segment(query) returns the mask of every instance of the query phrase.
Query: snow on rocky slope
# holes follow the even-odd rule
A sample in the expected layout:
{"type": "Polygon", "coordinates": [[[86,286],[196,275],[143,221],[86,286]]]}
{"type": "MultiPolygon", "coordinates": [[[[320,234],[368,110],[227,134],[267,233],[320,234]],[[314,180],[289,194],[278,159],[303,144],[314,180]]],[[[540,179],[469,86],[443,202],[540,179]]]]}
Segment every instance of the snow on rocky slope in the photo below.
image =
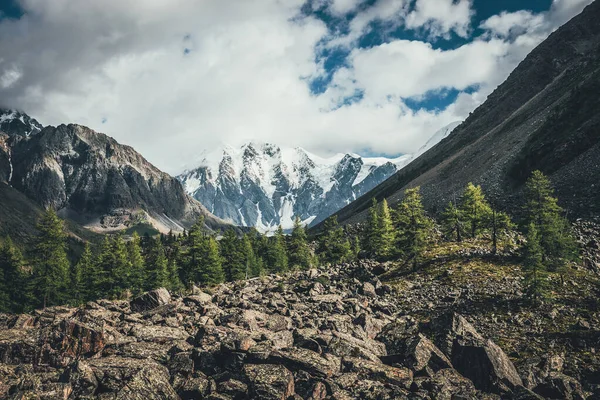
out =
{"type": "Polygon", "coordinates": [[[356,154],[338,154],[328,158],[320,157],[301,148],[281,148],[273,144],[250,143],[238,148],[230,146],[201,153],[196,168],[184,171],[179,177],[188,193],[196,198],[215,215],[237,225],[254,227],[263,232],[274,231],[280,224],[285,229],[291,229],[296,215],[307,225],[316,224],[364,194],[402,168],[419,155],[448,135],[459,123],[454,123],[437,132],[415,155],[404,155],[392,159],[381,157],[362,157],[356,154]]]}

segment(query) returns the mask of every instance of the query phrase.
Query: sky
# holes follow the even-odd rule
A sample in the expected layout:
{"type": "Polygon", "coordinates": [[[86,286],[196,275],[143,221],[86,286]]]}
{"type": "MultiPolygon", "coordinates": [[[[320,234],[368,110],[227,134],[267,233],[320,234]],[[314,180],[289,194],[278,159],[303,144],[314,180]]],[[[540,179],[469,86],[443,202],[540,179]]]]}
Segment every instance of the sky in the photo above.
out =
{"type": "Polygon", "coordinates": [[[80,123],[134,147],[157,166],[172,174],[194,166],[203,150],[211,150],[226,143],[237,147],[251,140],[274,143],[281,146],[300,146],[320,155],[342,152],[394,156],[416,152],[437,130],[453,122],[465,119],[509,74],[530,51],[561,25],[580,12],[592,0],[127,0],[0,0],[0,106],[24,111],[44,124],[80,123]]]}

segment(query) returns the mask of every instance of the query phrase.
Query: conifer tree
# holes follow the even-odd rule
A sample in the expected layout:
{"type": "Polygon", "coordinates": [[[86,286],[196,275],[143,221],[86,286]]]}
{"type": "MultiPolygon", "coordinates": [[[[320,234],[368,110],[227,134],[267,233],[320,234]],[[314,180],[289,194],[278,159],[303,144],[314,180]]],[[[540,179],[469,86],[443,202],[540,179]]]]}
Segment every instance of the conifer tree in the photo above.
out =
{"type": "Polygon", "coordinates": [[[108,295],[114,287],[114,283],[112,279],[114,275],[112,271],[113,265],[112,242],[109,235],[105,235],[97,254],[96,265],[91,274],[92,288],[92,293],[90,293],[90,299],[97,299],[108,295]]]}
{"type": "Polygon", "coordinates": [[[319,256],[323,261],[335,264],[345,262],[352,258],[352,254],[350,242],[344,232],[343,228],[338,225],[337,216],[333,215],[326,220],[324,226],[324,230],[319,239],[319,256]]]}
{"type": "Polygon", "coordinates": [[[407,189],[404,194],[404,197],[398,208],[396,213],[399,241],[399,246],[408,260],[412,263],[413,270],[416,270],[421,260],[423,251],[425,250],[427,244],[427,240],[432,228],[432,222],[426,215],[421,199],[420,188],[418,187],[411,189],[407,189]]]}
{"type": "Polygon", "coordinates": [[[525,247],[525,256],[524,265],[525,275],[526,293],[529,298],[534,304],[538,304],[546,290],[546,273],[542,259],[542,248],[536,225],[530,222],[527,233],[527,243],[525,247]]]}
{"type": "Polygon", "coordinates": [[[40,302],[42,307],[57,304],[65,300],[64,294],[68,284],[68,274],[70,266],[66,251],[66,232],[65,234],[63,223],[51,207],[42,216],[37,224],[37,228],[39,232],[35,240],[35,258],[33,266],[33,294],[40,302]]]}
{"type": "Polygon", "coordinates": [[[129,283],[131,291],[135,294],[137,294],[142,291],[144,287],[145,269],[145,261],[142,255],[141,240],[137,232],[134,232],[130,241],[127,243],[128,259],[130,267],[129,283]]]}
{"type": "Polygon", "coordinates": [[[82,302],[88,300],[93,300],[94,293],[93,288],[94,283],[93,278],[94,271],[96,267],[94,263],[94,257],[89,243],[86,243],[83,251],[78,261],[72,274],[72,286],[74,291],[74,295],[73,297],[76,302],[82,302]]]}
{"type": "Polygon", "coordinates": [[[452,238],[457,242],[461,243],[464,232],[464,225],[463,216],[461,210],[457,207],[455,203],[451,201],[446,208],[442,216],[442,223],[444,231],[447,236],[452,238]]]}
{"type": "Polygon", "coordinates": [[[496,209],[492,208],[489,217],[490,221],[489,222],[491,232],[492,240],[492,254],[496,254],[498,247],[498,242],[499,238],[506,234],[509,230],[513,228],[513,224],[511,220],[509,215],[505,213],[497,211],[496,209]]]}
{"type": "Polygon", "coordinates": [[[130,279],[131,265],[129,261],[129,256],[125,242],[121,234],[118,234],[113,237],[111,245],[112,249],[112,268],[110,269],[112,286],[110,294],[115,297],[120,295],[125,290],[130,288],[130,279]]]}
{"type": "Polygon", "coordinates": [[[191,228],[186,239],[187,251],[184,255],[182,264],[184,268],[181,275],[183,276],[186,284],[198,283],[205,285],[212,285],[220,283],[225,280],[218,244],[214,238],[207,235],[204,229],[204,221],[201,217],[198,222],[191,228]]]}
{"type": "Polygon", "coordinates": [[[217,242],[214,238],[209,236],[210,237],[206,237],[205,248],[204,261],[200,270],[200,282],[206,285],[215,285],[224,282],[225,278],[225,275],[222,268],[222,263],[217,242]]]}
{"type": "Polygon", "coordinates": [[[180,278],[179,267],[180,245],[174,240],[172,244],[172,249],[168,258],[168,279],[169,283],[168,287],[171,291],[176,292],[180,292],[184,287],[180,278]]]}
{"type": "Polygon", "coordinates": [[[286,250],[285,236],[282,228],[280,224],[275,234],[268,242],[265,261],[266,261],[269,271],[273,273],[280,273],[288,271],[288,258],[286,250]]]}
{"type": "Polygon", "coordinates": [[[302,225],[299,217],[295,217],[294,226],[290,237],[288,250],[289,258],[289,263],[293,269],[301,269],[305,270],[311,268],[311,252],[307,242],[307,234],[305,229],[302,225]]]}
{"type": "Polygon", "coordinates": [[[146,288],[149,290],[161,287],[169,287],[169,283],[168,262],[163,244],[161,238],[159,237],[154,240],[149,252],[148,257],[146,261],[147,271],[146,288]]]}
{"type": "Polygon", "coordinates": [[[376,235],[379,239],[377,242],[375,250],[375,257],[381,259],[386,259],[393,255],[395,248],[395,242],[396,240],[392,218],[386,198],[381,203],[378,210],[376,230],[376,235]]]}
{"type": "Polygon", "coordinates": [[[380,246],[381,238],[379,230],[379,207],[376,198],[373,198],[371,207],[369,208],[368,215],[364,237],[364,247],[366,251],[369,256],[375,257],[380,246]]]}
{"type": "Polygon", "coordinates": [[[260,276],[264,274],[262,260],[256,253],[253,246],[252,241],[248,233],[243,236],[242,242],[242,246],[244,253],[246,264],[245,278],[260,276]]]}
{"type": "Polygon", "coordinates": [[[245,278],[246,272],[246,259],[241,241],[238,238],[233,228],[228,228],[225,232],[223,237],[219,242],[221,253],[221,257],[223,261],[223,267],[225,274],[226,280],[231,281],[241,280],[245,278]]]}
{"type": "Polygon", "coordinates": [[[491,208],[487,202],[480,185],[475,186],[473,183],[468,183],[461,200],[461,207],[460,211],[463,216],[465,221],[469,227],[470,234],[472,238],[476,238],[483,230],[491,212],[491,208]]]}
{"type": "Polygon", "coordinates": [[[553,271],[562,270],[567,262],[577,259],[577,247],[568,222],[562,215],[563,210],[558,204],[558,200],[554,195],[554,191],[547,177],[542,172],[535,170],[526,184],[525,192],[526,200],[526,219],[529,224],[534,223],[538,235],[542,251],[542,260],[553,271]]]}
{"type": "Polygon", "coordinates": [[[22,269],[23,263],[23,258],[21,252],[13,243],[10,237],[6,237],[3,243],[0,244],[0,312],[19,312],[23,311],[27,298],[25,294],[25,277],[22,269]]]}

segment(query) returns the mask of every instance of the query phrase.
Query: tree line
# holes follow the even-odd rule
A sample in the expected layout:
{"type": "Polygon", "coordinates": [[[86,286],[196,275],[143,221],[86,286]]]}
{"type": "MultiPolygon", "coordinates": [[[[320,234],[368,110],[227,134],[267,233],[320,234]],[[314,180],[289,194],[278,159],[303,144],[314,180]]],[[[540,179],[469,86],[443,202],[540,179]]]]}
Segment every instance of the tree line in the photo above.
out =
{"type": "MultiPolygon", "coordinates": [[[[349,262],[361,257],[382,260],[404,260],[415,271],[422,264],[425,250],[436,240],[435,228],[440,226],[447,240],[459,242],[484,236],[491,240],[491,252],[495,254],[516,227],[508,214],[497,210],[489,204],[481,187],[469,183],[458,200],[449,203],[438,222],[425,212],[419,187],[408,189],[395,209],[390,208],[385,200],[379,203],[374,199],[364,229],[353,237],[339,225],[334,215],[325,221],[323,231],[311,242],[300,220],[296,218],[291,234],[285,236],[281,225],[271,238],[252,229],[240,236],[234,229],[227,229],[220,238],[206,229],[202,218],[188,231],[176,235],[172,233],[155,237],[133,235],[127,239],[121,234],[105,235],[102,242],[94,246],[87,242],[77,262],[71,261],[67,255],[67,235],[63,222],[51,208],[38,221],[38,234],[30,243],[31,257],[26,258],[8,236],[0,245],[0,311],[22,312],[41,307],[66,303],[75,305],[105,297],[122,298],[159,287],[165,287],[176,292],[192,285],[213,285],[226,281],[235,281],[273,273],[283,273],[293,270],[310,268],[320,264],[349,262]]],[[[525,190],[525,217],[521,229],[526,237],[523,262],[528,296],[535,302],[539,301],[547,290],[547,272],[564,273],[566,265],[577,258],[577,248],[563,211],[559,206],[549,181],[541,172],[535,171],[527,182],[525,190]]]]}
{"type": "MultiPolygon", "coordinates": [[[[369,211],[363,239],[364,249],[369,257],[381,260],[396,259],[405,259],[415,271],[421,262],[425,251],[435,239],[434,226],[440,226],[446,239],[460,243],[466,239],[477,239],[485,236],[491,241],[491,254],[496,254],[500,244],[508,241],[510,232],[518,228],[509,215],[496,209],[487,201],[481,186],[469,183],[457,201],[450,201],[442,214],[439,223],[427,215],[423,206],[419,187],[406,190],[400,204],[392,211],[385,200],[378,204],[375,199],[369,211]]],[[[525,237],[525,244],[523,248],[523,263],[527,296],[536,304],[547,293],[548,285],[547,277],[549,272],[558,273],[562,278],[569,262],[575,261],[578,257],[578,248],[563,209],[559,206],[549,179],[539,171],[534,171],[525,186],[525,203],[523,207],[524,218],[519,229],[525,237]]]]}
{"type": "MultiPolygon", "coordinates": [[[[253,229],[240,236],[233,228],[227,229],[220,238],[206,229],[202,218],[188,231],[176,235],[172,233],[151,237],[147,235],[141,237],[135,232],[129,239],[121,234],[105,235],[101,243],[97,245],[86,243],[83,251],[76,262],[70,261],[67,255],[67,234],[63,223],[54,210],[48,209],[37,223],[38,234],[29,244],[31,257],[26,258],[8,236],[0,245],[0,312],[20,312],[42,307],[61,304],[71,304],[75,305],[105,297],[120,298],[161,287],[177,292],[193,284],[210,286],[227,281],[234,281],[274,273],[284,273],[293,269],[308,269],[320,262],[308,242],[306,231],[297,217],[291,235],[285,235],[281,226],[271,238],[253,229]]],[[[337,238],[345,238],[340,228],[331,232],[332,237],[324,241],[321,247],[332,262],[340,251],[346,252],[346,248],[338,249],[337,238]]]]}

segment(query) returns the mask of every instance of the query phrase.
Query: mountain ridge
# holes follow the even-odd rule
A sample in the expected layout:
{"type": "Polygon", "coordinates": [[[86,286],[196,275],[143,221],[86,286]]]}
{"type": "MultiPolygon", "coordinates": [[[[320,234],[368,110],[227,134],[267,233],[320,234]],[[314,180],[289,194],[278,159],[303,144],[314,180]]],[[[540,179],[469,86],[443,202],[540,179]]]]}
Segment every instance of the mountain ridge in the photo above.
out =
{"type": "MultiPolygon", "coordinates": [[[[299,217],[305,225],[315,224],[323,220],[340,208],[356,199],[406,165],[414,159],[416,155],[406,154],[395,158],[377,157],[364,157],[354,153],[341,153],[328,157],[321,157],[300,147],[286,148],[267,143],[251,142],[239,147],[228,146],[208,152],[202,152],[197,162],[198,168],[186,170],[177,177],[183,183],[187,193],[195,198],[214,214],[237,225],[252,226],[264,232],[274,231],[280,224],[287,230],[292,229],[295,216],[299,217]]],[[[415,154],[420,154],[447,135],[460,123],[456,122],[445,127],[437,132],[415,154]]]]}
{"type": "Polygon", "coordinates": [[[600,85],[600,27],[597,23],[600,13],[600,2],[596,1],[590,5],[579,15],[553,33],[526,57],[502,84],[451,134],[382,184],[336,214],[341,223],[357,223],[363,221],[372,198],[386,199],[393,205],[401,200],[405,189],[420,185],[426,209],[436,214],[440,213],[449,201],[457,197],[468,182],[480,184],[492,202],[501,208],[520,213],[514,206],[522,196],[524,182],[534,169],[539,169],[551,178],[563,207],[567,209],[571,218],[600,213],[600,191],[596,185],[600,178],[599,152],[600,102],[596,94],[600,85]]]}
{"type": "Polygon", "coordinates": [[[186,194],[178,180],[159,170],[131,147],[119,143],[113,138],[80,125],[73,124],[43,127],[35,120],[22,113],[8,110],[0,110],[1,125],[5,133],[0,133],[0,182],[4,184],[0,190],[16,190],[23,194],[43,208],[53,207],[62,215],[96,232],[117,231],[139,223],[149,223],[160,231],[181,231],[195,223],[200,216],[204,216],[208,227],[219,230],[228,224],[213,216],[200,204],[186,194]]]}

